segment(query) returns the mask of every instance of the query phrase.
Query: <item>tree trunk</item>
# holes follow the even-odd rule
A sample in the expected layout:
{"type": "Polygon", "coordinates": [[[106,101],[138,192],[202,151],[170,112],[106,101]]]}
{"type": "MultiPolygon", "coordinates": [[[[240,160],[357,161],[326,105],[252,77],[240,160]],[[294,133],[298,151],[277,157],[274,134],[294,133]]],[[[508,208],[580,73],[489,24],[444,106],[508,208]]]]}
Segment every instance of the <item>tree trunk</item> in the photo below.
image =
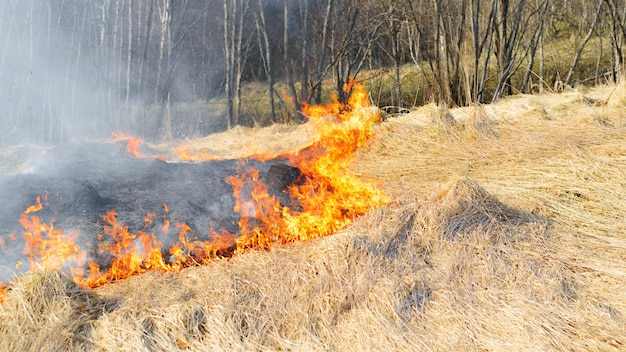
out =
{"type": "Polygon", "coordinates": [[[125,99],[124,103],[125,107],[125,112],[128,113],[130,109],[131,78],[132,57],[133,45],[133,19],[132,2],[128,2],[128,11],[127,15],[128,25],[127,49],[126,62],[126,71],[125,94],[125,99]]]}
{"type": "Polygon", "coordinates": [[[289,42],[290,37],[289,34],[290,11],[289,10],[289,1],[284,1],[283,16],[284,21],[283,26],[283,61],[285,69],[285,75],[287,79],[287,83],[290,94],[289,100],[292,105],[292,109],[296,110],[299,105],[298,98],[298,94],[295,86],[293,70],[292,64],[289,58],[290,49],[289,42]]]}
{"type": "Polygon", "coordinates": [[[443,17],[444,13],[442,0],[434,0],[436,21],[435,27],[435,55],[436,75],[436,79],[439,85],[440,93],[440,102],[451,103],[450,80],[448,66],[449,62],[447,58],[448,51],[447,40],[447,35],[443,17]]]}
{"type": "MultiPolygon", "coordinates": [[[[326,52],[329,41],[329,25],[333,8],[334,0],[328,0],[322,27],[322,37],[320,46],[317,48],[319,57],[317,65],[315,81],[311,85],[311,92],[313,103],[317,104],[321,104],[322,83],[326,73],[325,67],[326,63],[326,52]]],[[[311,98],[306,100],[311,100],[311,98]]]]}
{"type": "Polygon", "coordinates": [[[302,23],[302,35],[301,39],[303,42],[300,60],[301,60],[301,71],[300,90],[301,88],[300,97],[300,101],[310,101],[311,94],[310,85],[311,80],[310,77],[310,70],[308,60],[309,60],[310,46],[309,36],[310,34],[309,9],[307,0],[299,0],[300,11],[301,15],[300,15],[302,23]]]}
{"type": "Polygon", "coordinates": [[[274,75],[272,67],[272,55],[265,16],[265,5],[262,0],[258,0],[258,13],[255,13],[255,22],[257,31],[257,35],[259,43],[259,49],[260,49],[265,73],[268,81],[270,110],[271,112],[271,121],[276,122],[275,100],[274,83],[274,75]]]}
{"type": "Polygon", "coordinates": [[[228,117],[227,126],[229,129],[240,123],[239,118],[241,106],[241,83],[243,67],[245,56],[243,52],[243,31],[245,8],[242,0],[224,0],[224,35],[223,40],[226,66],[225,87],[228,109],[228,117]]]}
{"type": "Polygon", "coordinates": [[[569,70],[564,83],[566,85],[570,85],[573,73],[578,62],[581,54],[584,48],[590,39],[592,35],[595,30],[602,8],[602,2],[599,2],[594,18],[590,26],[586,35],[581,42],[578,47],[575,53],[569,70]]]}
{"type": "Polygon", "coordinates": [[[623,20],[626,20],[626,9],[616,4],[614,0],[604,0],[608,6],[612,21],[612,29],[610,37],[613,49],[613,82],[619,82],[623,74],[624,67],[623,46],[623,42],[626,36],[626,25],[623,20]],[[619,9],[624,10],[624,14],[620,14],[619,9]]]}
{"type": "Polygon", "coordinates": [[[161,31],[161,35],[159,49],[159,58],[157,80],[157,84],[155,88],[156,100],[160,104],[159,113],[159,128],[157,134],[157,140],[164,141],[171,141],[173,138],[171,119],[171,96],[170,91],[172,80],[172,72],[173,68],[172,57],[172,12],[173,0],[163,0],[163,5],[160,9],[161,31]]]}
{"type": "MultiPolygon", "coordinates": [[[[391,31],[390,35],[391,39],[392,56],[394,63],[394,78],[395,82],[394,87],[394,94],[397,100],[396,105],[399,110],[404,107],[402,96],[401,68],[402,62],[401,57],[401,53],[399,45],[399,36],[400,30],[396,20],[395,19],[391,19],[388,21],[392,23],[388,24],[391,31]]],[[[393,14],[392,8],[388,13],[393,14]]]]}

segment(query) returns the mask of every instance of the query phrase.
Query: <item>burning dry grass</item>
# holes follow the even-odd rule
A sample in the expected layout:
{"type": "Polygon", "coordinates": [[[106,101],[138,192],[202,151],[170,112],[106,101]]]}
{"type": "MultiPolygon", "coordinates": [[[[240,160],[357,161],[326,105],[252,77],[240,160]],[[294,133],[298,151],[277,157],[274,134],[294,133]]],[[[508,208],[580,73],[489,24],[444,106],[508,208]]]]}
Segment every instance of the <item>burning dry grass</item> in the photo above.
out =
{"type": "Polygon", "coordinates": [[[380,125],[372,143],[360,153],[352,168],[363,176],[381,178],[395,201],[362,217],[351,227],[334,236],[243,255],[173,274],[150,273],[94,290],[80,290],[60,274],[39,272],[24,276],[13,286],[0,310],[0,350],[89,350],[112,351],[163,350],[356,350],[626,350],[626,304],[626,156],[626,86],[554,95],[512,97],[492,106],[448,110],[430,105],[380,125]]]}

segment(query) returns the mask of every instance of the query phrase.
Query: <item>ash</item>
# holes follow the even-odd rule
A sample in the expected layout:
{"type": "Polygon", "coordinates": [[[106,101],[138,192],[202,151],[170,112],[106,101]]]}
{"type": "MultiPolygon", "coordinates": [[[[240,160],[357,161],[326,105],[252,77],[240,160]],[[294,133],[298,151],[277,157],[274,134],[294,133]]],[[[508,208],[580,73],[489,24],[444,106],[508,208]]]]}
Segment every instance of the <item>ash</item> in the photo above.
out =
{"type": "Polygon", "coordinates": [[[235,235],[239,232],[238,223],[241,217],[234,210],[235,202],[232,185],[225,181],[229,175],[237,175],[247,168],[259,169],[260,180],[268,185],[270,195],[275,196],[284,206],[299,207],[290,198],[286,189],[297,181],[301,175],[300,170],[289,165],[288,160],[278,159],[266,162],[251,160],[232,160],[184,163],[167,162],[157,159],[140,159],[132,157],[121,145],[100,143],[62,145],[50,150],[42,157],[18,175],[0,176],[0,233],[6,245],[0,246],[1,260],[0,281],[8,282],[13,277],[6,277],[29,269],[27,264],[16,271],[6,269],[15,267],[18,261],[25,263],[29,261],[22,253],[24,246],[22,235],[24,229],[19,222],[20,217],[27,207],[34,204],[38,196],[42,198],[43,209],[30,215],[38,216],[44,224],[53,222],[55,228],[71,234],[78,234],[77,243],[89,253],[97,263],[106,268],[109,259],[105,255],[98,257],[98,234],[103,234],[104,225],[101,217],[111,210],[117,211],[117,223],[127,227],[129,232],[141,231],[155,234],[165,253],[171,245],[177,242],[180,229],[176,228],[175,223],[188,225],[191,229],[187,238],[210,241],[210,233],[221,233],[223,229],[235,235]],[[163,226],[166,220],[172,225],[164,233],[163,226]],[[150,223],[145,220],[146,214],[152,214],[150,223]],[[15,240],[8,239],[13,233],[15,240]]]}

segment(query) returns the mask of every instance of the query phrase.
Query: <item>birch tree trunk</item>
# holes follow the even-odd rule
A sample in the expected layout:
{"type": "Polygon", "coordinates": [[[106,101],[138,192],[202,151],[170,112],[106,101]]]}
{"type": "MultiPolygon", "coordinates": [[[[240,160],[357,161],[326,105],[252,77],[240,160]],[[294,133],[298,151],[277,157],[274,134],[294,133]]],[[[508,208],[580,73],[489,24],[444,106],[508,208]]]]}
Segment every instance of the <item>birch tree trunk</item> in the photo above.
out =
{"type": "MultiPolygon", "coordinates": [[[[290,95],[290,103],[295,111],[299,105],[298,94],[295,85],[293,67],[289,54],[291,52],[291,48],[289,44],[290,38],[290,19],[291,14],[289,5],[289,1],[285,0],[284,2],[283,15],[283,62],[285,69],[285,74],[290,95]]],[[[302,86],[301,89],[305,89],[302,86]]]]}
{"type": "Polygon", "coordinates": [[[246,59],[243,46],[244,19],[246,11],[243,0],[225,0],[224,5],[223,24],[224,28],[223,47],[224,47],[226,72],[225,79],[225,89],[227,98],[228,114],[227,128],[231,128],[240,123],[241,97],[241,82],[244,63],[246,59]]]}
{"type": "Polygon", "coordinates": [[[155,87],[155,99],[159,104],[159,117],[160,121],[157,136],[157,140],[171,141],[173,137],[171,118],[171,97],[170,88],[171,84],[172,48],[172,0],[163,0],[159,7],[159,13],[161,28],[161,35],[159,47],[159,54],[157,84],[155,87]]]}
{"type": "Polygon", "coordinates": [[[267,76],[269,92],[269,98],[271,117],[272,122],[276,122],[275,96],[274,79],[275,81],[272,65],[273,65],[272,58],[272,49],[270,45],[265,13],[265,4],[263,0],[258,0],[258,6],[257,11],[254,12],[257,35],[265,74],[267,76]]]}

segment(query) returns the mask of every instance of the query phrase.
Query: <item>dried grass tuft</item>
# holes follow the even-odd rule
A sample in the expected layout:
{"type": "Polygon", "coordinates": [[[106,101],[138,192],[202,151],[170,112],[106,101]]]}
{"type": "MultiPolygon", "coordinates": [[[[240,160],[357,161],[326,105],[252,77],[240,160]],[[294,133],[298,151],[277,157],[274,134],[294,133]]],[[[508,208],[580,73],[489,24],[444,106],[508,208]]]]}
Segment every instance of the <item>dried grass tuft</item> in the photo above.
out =
{"type": "Polygon", "coordinates": [[[470,108],[471,110],[469,116],[463,122],[463,128],[461,134],[465,140],[478,140],[498,138],[498,135],[495,128],[497,122],[490,118],[484,108],[484,106],[475,106],[470,108]]]}

